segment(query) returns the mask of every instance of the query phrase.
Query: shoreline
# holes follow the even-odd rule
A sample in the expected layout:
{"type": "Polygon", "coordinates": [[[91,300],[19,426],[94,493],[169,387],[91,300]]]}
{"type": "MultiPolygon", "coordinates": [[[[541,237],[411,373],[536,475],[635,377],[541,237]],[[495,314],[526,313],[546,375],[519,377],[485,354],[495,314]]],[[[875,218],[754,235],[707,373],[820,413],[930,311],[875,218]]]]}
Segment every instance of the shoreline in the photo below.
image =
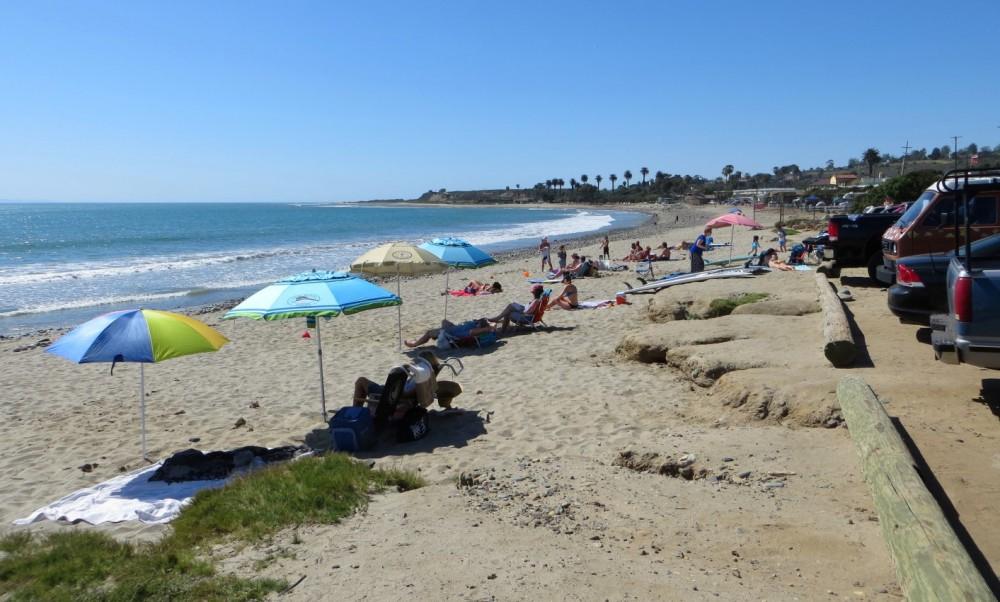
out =
{"type": "MultiPolygon", "coordinates": [[[[615,598],[622,582],[636,582],[632,592],[642,599],[683,599],[693,586],[724,598],[818,597],[829,591],[894,589],[892,570],[875,522],[867,519],[871,503],[844,428],[817,428],[816,416],[826,416],[828,383],[836,374],[821,362],[818,314],[663,320],[679,303],[693,314],[714,298],[765,291],[781,300],[813,296],[815,280],[803,272],[779,272],[756,278],[697,283],[591,310],[550,310],[544,330],[506,335],[489,347],[434,352],[461,359],[461,372],[450,377],[464,389],[449,412],[432,407],[432,428],[423,440],[406,443],[385,442],[358,458],[420,474],[428,485],[410,492],[381,494],[364,510],[334,525],[311,525],[276,535],[272,548],[296,550],[259,567],[265,545],[220,552],[227,571],[252,576],[308,575],[292,598],[311,600],[337,590],[346,598],[463,598],[471,586],[500,598],[615,598]],[[624,454],[691,459],[699,476],[689,479],[622,466],[624,454]],[[624,342],[659,339],[671,352],[668,362],[637,361],[624,342]],[[337,567],[354,566],[388,571],[376,584],[337,567]],[[483,475],[476,486],[455,488],[462,475],[483,475]],[[473,557],[475,561],[457,578],[453,567],[473,557]],[[762,352],[776,340],[785,341],[759,364],[762,352]],[[756,402],[779,385],[769,405],[756,402]],[[734,403],[745,391],[752,401],[734,403]],[[775,483],[770,474],[790,475],[775,483]]],[[[124,541],[158,541],[171,527],[133,522],[71,527],[46,522],[18,528],[8,523],[83,487],[92,486],[141,465],[136,364],[76,364],[54,357],[30,339],[0,342],[5,387],[12,392],[0,430],[0,478],[18,485],[0,493],[4,531],[97,530],[124,541]]],[[[221,308],[201,308],[198,318],[232,341],[217,352],[182,357],[145,367],[145,416],[149,456],[159,459],[194,445],[205,451],[307,444],[328,429],[321,418],[315,337],[303,339],[304,320],[222,320],[221,308]]],[[[334,318],[322,327],[327,409],[350,405],[357,377],[379,380],[414,353],[397,349],[397,310],[389,308],[334,318]]],[[[497,315],[511,302],[525,302],[531,286],[524,273],[539,274],[538,252],[531,248],[501,254],[497,265],[463,271],[462,277],[501,281],[503,294],[449,299],[447,318],[455,322],[497,315]]],[[[659,218],[610,233],[612,257],[621,258],[636,238],[649,245],[691,238],[718,207],[643,207],[659,218]]],[[[444,318],[443,278],[433,274],[403,284],[402,334],[413,339],[444,318]]],[[[631,271],[578,280],[581,300],[612,300],[631,271]]],[[[601,233],[559,240],[583,255],[595,255],[601,233]]],[[[657,270],[687,269],[683,252],[657,270]]],[[[751,231],[738,230],[735,244],[748,247],[751,231]]]]}
{"type": "MultiPolygon", "coordinates": [[[[610,240],[621,240],[624,233],[635,232],[641,236],[643,232],[650,231],[650,226],[655,224],[655,208],[645,204],[640,207],[625,209],[620,208],[610,209],[596,205],[567,204],[556,207],[551,204],[536,203],[516,206],[520,208],[573,209],[586,210],[602,209],[644,215],[644,219],[640,224],[618,227],[612,226],[607,229],[565,238],[552,238],[552,243],[571,244],[582,246],[596,243],[603,239],[603,235],[608,235],[610,240]]],[[[247,295],[235,295],[207,303],[197,303],[172,308],[167,310],[190,315],[202,315],[231,308],[244,300],[247,295]]],[[[64,334],[73,328],[75,324],[49,326],[15,333],[0,333],[0,341],[13,341],[64,334]]],[[[491,254],[500,263],[522,259],[538,253],[533,247],[523,246],[491,254]]],[[[429,206],[453,208],[455,204],[443,203],[432,204],[403,201],[392,205],[397,207],[401,205],[425,207],[429,206]]],[[[376,276],[365,279],[380,284],[396,280],[376,276]]],[[[502,204],[482,205],[476,207],[491,208],[509,208],[502,204]]],[[[428,276],[402,276],[403,281],[424,278],[428,276]]],[[[94,306],[94,315],[99,315],[101,306],[94,306]]],[[[381,201],[372,201],[372,207],[381,201]]]]}

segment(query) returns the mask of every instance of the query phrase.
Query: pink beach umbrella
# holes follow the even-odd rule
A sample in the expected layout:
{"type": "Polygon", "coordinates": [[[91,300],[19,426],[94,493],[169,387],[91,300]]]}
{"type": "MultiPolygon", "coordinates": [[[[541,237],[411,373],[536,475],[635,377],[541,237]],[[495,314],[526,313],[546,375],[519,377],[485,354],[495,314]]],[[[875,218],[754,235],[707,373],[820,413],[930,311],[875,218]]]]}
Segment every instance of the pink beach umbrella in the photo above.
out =
{"type": "Polygon", "coordinates": [[[727,213],[709,221],[705,226],[710,228],[732,227],[730,249],[730,262],[732,261],[733,251],[733,239],[735,230],[735,226],[745,226],[754,229],[762,229],[764,226],[741,213],[727,213]]]}

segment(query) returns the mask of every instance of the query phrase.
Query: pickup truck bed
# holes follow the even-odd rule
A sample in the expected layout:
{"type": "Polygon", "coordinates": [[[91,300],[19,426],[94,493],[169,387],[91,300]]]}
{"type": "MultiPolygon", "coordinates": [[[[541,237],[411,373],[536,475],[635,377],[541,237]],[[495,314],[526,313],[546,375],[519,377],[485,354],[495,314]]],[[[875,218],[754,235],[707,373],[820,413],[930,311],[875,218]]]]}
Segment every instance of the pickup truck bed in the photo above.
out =
{"type": "Polygon", "coordinates": [[[948,314],[939,314],[932,317],[932,345],[936,358],[947,363],[965,363],[985,368],[1000,369],[1000,259],[974,260],[972,270],[968,270],[960,258],[953,258],[949,265],[947,278],[948,314]],[[942,323],[945,330],[939,330],[942,323]]]}
{"type": "Polygon", "coordinates": [[[866,267],[872,280],[876,280],[876,270],[882,263],[882,253],[881,240],[884,233],[900,216],[894,213],[888,214],[871,214],[837,215],[830,218],[827,228],[829,243],[824,252],[825,258],[835,260],[840,267],[866,267]]]}

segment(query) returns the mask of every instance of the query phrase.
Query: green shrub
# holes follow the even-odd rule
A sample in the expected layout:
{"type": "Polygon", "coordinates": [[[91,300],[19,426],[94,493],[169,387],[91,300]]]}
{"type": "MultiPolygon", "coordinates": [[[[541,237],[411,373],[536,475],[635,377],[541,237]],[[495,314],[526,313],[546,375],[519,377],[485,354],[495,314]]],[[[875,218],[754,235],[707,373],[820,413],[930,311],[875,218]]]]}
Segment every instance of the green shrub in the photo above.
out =
{"type": "Polygon", "coordinates": [[[714,299],[710,302],[708,311],[703,316],[704,319],[709,319],[724,316],[731,314],[736,307],[746,304],[755,303],[768,297],[768,293],[741,293],[736,295],[724,298],[718,298],[714,299]]]}

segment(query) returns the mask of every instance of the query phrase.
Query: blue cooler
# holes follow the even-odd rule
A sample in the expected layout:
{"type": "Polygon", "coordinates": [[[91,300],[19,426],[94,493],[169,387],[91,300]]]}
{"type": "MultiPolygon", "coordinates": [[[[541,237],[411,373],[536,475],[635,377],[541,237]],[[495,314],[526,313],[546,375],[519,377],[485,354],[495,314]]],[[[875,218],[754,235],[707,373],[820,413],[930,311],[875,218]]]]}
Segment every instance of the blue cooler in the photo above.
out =
{"type": "Polygon", "coordinates": [[[357,451],[369,449],[374,446],[375,440],[374,422],[371,414],[366,407],[344,407],[337,411],[335,415],[329,420],[329,428],[333,444],[336,449],[342,451],[357,451]]]}

